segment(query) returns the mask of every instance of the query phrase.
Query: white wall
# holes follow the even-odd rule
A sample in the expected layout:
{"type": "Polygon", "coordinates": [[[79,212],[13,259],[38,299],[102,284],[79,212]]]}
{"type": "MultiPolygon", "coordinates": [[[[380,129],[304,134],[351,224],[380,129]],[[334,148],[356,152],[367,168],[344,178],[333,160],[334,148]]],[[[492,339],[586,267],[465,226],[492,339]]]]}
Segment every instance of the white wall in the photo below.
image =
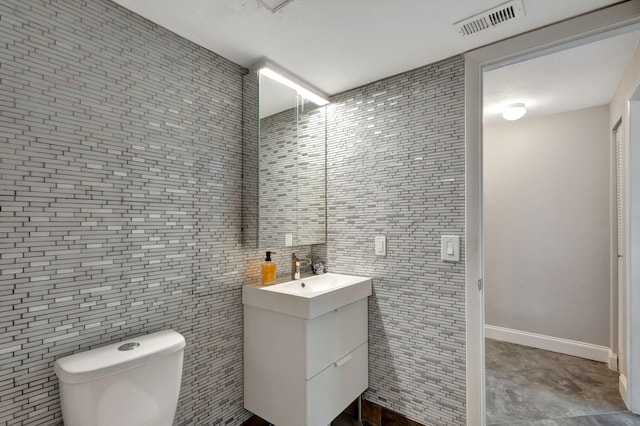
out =
{"type": "Polygon", "coordinates": [[[609,347],[610,304],[609,299],[610,268],[609,247],[609,106],[603,106],[551,116],[525,119],[516,122],[484,126],[484,235],[486,324],[609,347]]]}

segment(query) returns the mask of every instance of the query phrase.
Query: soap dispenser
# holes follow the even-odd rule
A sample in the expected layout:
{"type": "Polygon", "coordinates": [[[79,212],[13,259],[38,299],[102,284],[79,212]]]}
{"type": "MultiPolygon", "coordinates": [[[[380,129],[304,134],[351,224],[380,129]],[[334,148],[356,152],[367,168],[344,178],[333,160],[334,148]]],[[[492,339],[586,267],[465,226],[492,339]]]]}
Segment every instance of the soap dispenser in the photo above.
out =
{"type": "Polygon", "coordinates": [[[274,284],[276,280],[276,264],[271,261],[271,254],[275,252],[267,251],[265,261],[261,266],[262,276],[262,284],[267,285],[274,284]]]}

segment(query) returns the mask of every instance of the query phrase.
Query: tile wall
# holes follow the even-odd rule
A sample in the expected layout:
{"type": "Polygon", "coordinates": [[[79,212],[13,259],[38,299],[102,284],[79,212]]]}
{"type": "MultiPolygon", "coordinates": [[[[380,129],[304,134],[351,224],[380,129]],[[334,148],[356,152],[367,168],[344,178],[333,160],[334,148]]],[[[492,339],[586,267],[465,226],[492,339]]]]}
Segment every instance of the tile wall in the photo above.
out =
{"type": "MultiPolygon", "coordinates": [[[[176,424],[240,424],[250,416],[242,408],[242,336],[241,283],[257,278],[262,251],[242,248],[242,77],[244,69],[167,31],[106,0],[68,2],[6,0],[0,4],[0,388],[0,424],[44,425],[61,423],[57,383],[52,367],[55,358],[136,335],[172,327],[186,336],[185,367],[176,424]]],[[[374,295],[370,302],[370,400],[423,424],[464,424],[464,262],[449,265],[438,261],[440,233],[464,234],[463,60],[456,57],[336,96],[329,110],[328,246],[293,248],[303,255],[310,254],[328,260],[331,270],[375,276],[374,295]],[[373,256],[373,236],[387,235],[388,253],[383,259],[373,256]]],[[[287,274],[289,250],[275,257],[281,273],[287,274]]]]}
{"type": "Polygon", "coordinates": [[[332,271],[374,276],[374,293],[369,302],[370,388],[364,396],[369,400],[418,422],[430,425],[465,425],[465,322],[464,249],[461,262],[451,264],[440,261],[440,234],[464,235],[464,62],[461,56],[450,59],[389,78],[333,97],[328,116],[328,231],[327,258],[332,271]],[[387,236],[387,255],[381,258],[374,255],[374,236],[387,236]]]}
{"type": "MultiPolygon", "coordinates": [[[[246,250],[242,244],[242,77],[246,70],[149,22],[107,0],[82,1],[5,0],[0,7],[0,425],[48,425],[61,423],[57,380],[52,368],[56,358],[136,335],[173,327],[187,339],[182,390],[175,424],[240,424],[250,415],[242,409],[242,314],[240,284],[258,277],[262,250],[246,250]]],[[[275,259],[283,275],[290,267],[287,252],[275,259]]],[[[304,255],[308,247],[296,249],[304,255]]]]}

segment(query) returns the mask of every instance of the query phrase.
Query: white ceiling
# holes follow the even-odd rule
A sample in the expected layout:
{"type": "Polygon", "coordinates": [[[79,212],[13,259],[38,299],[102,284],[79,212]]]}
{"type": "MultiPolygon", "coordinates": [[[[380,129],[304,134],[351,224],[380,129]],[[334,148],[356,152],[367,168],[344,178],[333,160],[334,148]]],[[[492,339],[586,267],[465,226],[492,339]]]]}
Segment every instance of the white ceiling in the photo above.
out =
{"type": "Polygon", "coordinates": [[[453,23],[501,4],[504,0],[458,0],[454,1],[426,0],[294,0],[276,13],[271,13],[256,0],[114,0],[118,3],[152,21],[247,68],[262,58],[267,58],[331,95],[424,65],[518,34],[618,2],[618,0],[524,0],[526,14],[524,18],[507,22],[490,30],[462,38],[454,28],[453,23]]]}
{"type": "Polygon", "coordinates": [[[640,40],[640,30],[588,44],[485,72],[483,80],[484,90],[484,123],[499,123],[504,121],[501,117],[501,112],[507,105],[515,103],[525,103],[527,110],[527,117],[547,115],[609,104],[614,95],[623,72],[640,40]]]}

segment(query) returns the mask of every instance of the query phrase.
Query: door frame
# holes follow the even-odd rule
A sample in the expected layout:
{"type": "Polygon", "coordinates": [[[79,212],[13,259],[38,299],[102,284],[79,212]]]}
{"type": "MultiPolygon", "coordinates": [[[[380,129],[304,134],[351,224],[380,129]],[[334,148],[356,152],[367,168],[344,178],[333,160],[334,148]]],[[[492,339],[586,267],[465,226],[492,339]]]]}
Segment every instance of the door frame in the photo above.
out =
{"type": "Polygon", "coordinates": [[[617,141],[618,135],[621,131],[622,118],[620,116],[611,130],[610,157],[610,263],[611,267],[610,274],[610,299],[611,303],[610,324],[610,351],[609,368],[616,371],[619,371],[620,351],[619,343],[621,338],[620,333],[622,316],[620,315],[620,311],[623,307],[620,301],[621,296],[619,279],[621,275],[624,279],[624,274],[619,274],[619,244],[618,237],[619,233],[618,224],[618,192],[617,181],[618,165],[617,158],[618,150],[617,141]]]}
{"type": "MultiPolygon", "coordinates": [[[[631,0],[496,43],[465,54],[465,228],[466,258],[465,269],[466,301],[466,331],[467,426],[484,426],[485,420],[484,357],[484,293],[482,289],[483,270],[482,201],[482,76],[484,71],[559,51],[623,33],[635,29],[640,29],[640,0],[631,0]]],[[[640,388],[640,378],[636,380],[635,376],[640,375],[640,364],[634,369],[628,370],[636,375],[629,377],[629,392],[634,410],[640,410],[640,400],[637,407],[632,402],[640,398],[640,389],[634,393],[636,386],[640,388]]],[[[630,336],[631,342],[640,346],[640,336],[630,336]]],[[[628,315],[627,324],[635,319],[628,315]]],[[[637,229],[638,239],[640,247],[640,229],[637,229]]],[[[640,200],[638,200],[638,212],[640,215],[640,200]]],[[[640,100],[637,105],[640,117],[640,100]]],[[[637,255],[640,266],[640,249],[637,255]]],[[[637,133],[640,135],[640,122],[637,133]]],[[[637,177],[640,183],[640,170],[637,177]]],[[[639,308],[635,313],[640,316],[639,308]]],[[[627,227],[627,234],[632,229],[627,227]]]]}
{"type": "Polygon", "coordinates": [[[627,389],[625,402],[634,413],[640,413],[640,226],[631,218],[640,218],[640,167],[632,168],[631,164],[640,164],[640,81],[636,78],[636,87],[633,94],[626,101],[626,129],[624,142],[625,146],[625,219],[625,277],[626,303],[624,307],[626,314],[626,332],[624,338],[626,339],[627,389]]]}

